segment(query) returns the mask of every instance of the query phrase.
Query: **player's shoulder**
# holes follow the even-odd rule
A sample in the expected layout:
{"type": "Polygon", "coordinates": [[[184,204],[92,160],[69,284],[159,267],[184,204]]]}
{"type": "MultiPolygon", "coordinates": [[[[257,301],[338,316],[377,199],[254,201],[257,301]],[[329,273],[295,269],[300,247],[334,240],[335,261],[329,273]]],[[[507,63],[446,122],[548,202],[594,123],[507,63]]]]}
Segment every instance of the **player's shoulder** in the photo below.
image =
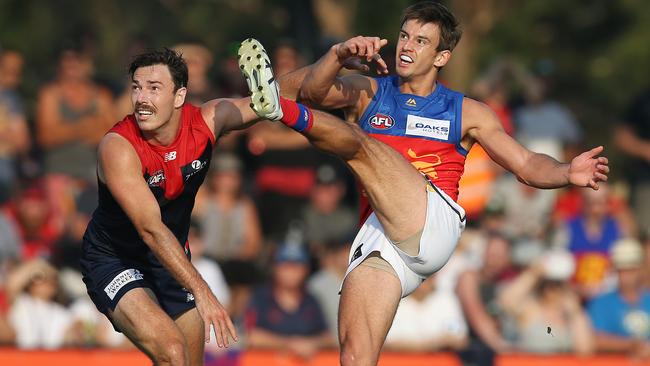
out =
{"type": "Polygon", "coordinates": [[[466,96],[463,98],[462,111],[462,118],[464,124],[470,124],[479,123],[483,124],[493,121],[499,122],[493,110],[489,106],[482,102],[476,100],[466,96]]]}
{"type": "Polygon", "coordinates": [[[99,144],[98,149],[98,154],[101,156],[105,154],[109,154],[110,155],[118,153],[122,153],[125,151],[134,150],[132,144],[126,137],[121,134],[111,130],[105,135],[104,135],[99,144]]]}

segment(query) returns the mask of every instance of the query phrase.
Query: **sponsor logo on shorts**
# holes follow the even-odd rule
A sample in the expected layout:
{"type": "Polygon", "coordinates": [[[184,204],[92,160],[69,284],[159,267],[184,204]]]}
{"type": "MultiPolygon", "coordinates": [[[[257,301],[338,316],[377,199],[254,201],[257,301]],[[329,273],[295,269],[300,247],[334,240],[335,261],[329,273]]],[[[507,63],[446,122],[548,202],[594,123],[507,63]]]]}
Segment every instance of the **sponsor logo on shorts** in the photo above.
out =
{"type": "Polygon", "coordinates": [[[392,128],[395,124],[394,118],[389,115],[380,114],[378,113],[369,118],[369,122],[370,126],[375,129],[384,130],[392,128]]]}
{"type": "Polygon", "coordinates": [[[127,284],[134,281],[143,279],[143,275],[139,270],[135,269],[127,269],[119,274],[106,286],[104,290],[110,299],[113,300],[118,292],[123,287],[127,284]]]}
{"type": "Polygon", "coordinates": [[[407,135],[427,137],[442,140],[448,140],[450,131],[450,120],[442,120],[420,117],[421,116],[408,115],[407,120],[407,124],[405,134],[407,135]]]}
{"type": "Polygon", "coordinates": [[[189,293],[187,293],[186,303],[187,302],[195,301],[194,300],[194,298],[193,294],[189,293]]]}

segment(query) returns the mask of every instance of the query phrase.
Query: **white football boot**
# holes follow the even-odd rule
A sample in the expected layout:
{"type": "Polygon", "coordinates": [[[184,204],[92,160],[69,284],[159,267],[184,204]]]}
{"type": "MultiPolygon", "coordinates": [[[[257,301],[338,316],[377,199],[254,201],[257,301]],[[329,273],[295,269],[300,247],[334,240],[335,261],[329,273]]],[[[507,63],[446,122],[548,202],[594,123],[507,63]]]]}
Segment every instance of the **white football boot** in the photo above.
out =
{"type": "Polygon", "coordinates": [[[251,95],[251,107],[257,115],[263,118],[275,121],[280,120],[283,115],[280,104],[280,97],[278,84],[274,77],[269,57],[260,42],[252,38],[248,38],[240,44],[238,52],[238,61],[240,69],[247,82],[251,95]]]}

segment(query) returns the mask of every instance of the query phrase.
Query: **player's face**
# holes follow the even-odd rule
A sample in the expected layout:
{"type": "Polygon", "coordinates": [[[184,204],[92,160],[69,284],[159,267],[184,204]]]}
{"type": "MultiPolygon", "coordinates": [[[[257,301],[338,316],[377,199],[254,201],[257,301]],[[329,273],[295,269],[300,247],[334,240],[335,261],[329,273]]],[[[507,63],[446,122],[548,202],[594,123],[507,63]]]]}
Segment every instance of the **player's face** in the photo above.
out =
{"type": "Polygon", "coordinates": [[[132,101],[134,108],[134,112],[137,123],[142,131],[152,131],[158,129],[170,120],[175,109],[183,105],[186,88],[180,88],[174,92],[174,83],[170,72],[167,66],[162,64],[147,66],[137,68],[133,75],[132,86],[132,101]]]}
{"type": "Polygon", "coordinates": [[[437,24],[431,23],[423,23],[417,20],[408,20],[403,25],[400,31],[397,47],[396,60],[396,70],[398,75],[402,78],[408,80],[418,76],[423,76],[437,72],[435,67],[442,67],[446,62],[446,58],[440,56],[450,51],[443,51],[439,52],[436,50],[439,44],[440,30],[437,24]]]}

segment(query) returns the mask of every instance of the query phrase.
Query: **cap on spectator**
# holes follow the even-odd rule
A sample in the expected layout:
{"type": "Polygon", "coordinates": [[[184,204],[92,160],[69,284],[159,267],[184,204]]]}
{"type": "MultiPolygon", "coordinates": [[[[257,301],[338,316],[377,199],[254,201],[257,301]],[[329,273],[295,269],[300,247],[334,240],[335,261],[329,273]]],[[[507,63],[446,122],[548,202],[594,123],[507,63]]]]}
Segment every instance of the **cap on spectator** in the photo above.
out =
{"type": "Polygon", "coordinates": [[[243,166],[241,161],[237,155],[230,153],[217,153],[214,158],[211,169],[215,172],[236,171],[238,172],[241,171],[243,166]]]}
{"type": "Polygon", "coordinates": [[[610,251],[610,255],[613,265],[616,269],[624,269],[637,268],[643,265],[644,255],[643,247],[638,240],[630,238],[624,238],[616,241],[610,251]]]}
{"type": "Polygon", "coordinates": [[[332,184],[336,183],[340,181],[340,179],[336,170],[333,166],[326,164],[321,166],[317,168],[316,173],[316,183],[318,184],[325,185],[332,184]]]}
{"type": "Polygon", "coordinates": [[[543,275],[545,279],[553,281],[566,281],[574,274],[575,268],[575,261],[573,256],[569,251],[562,249],[553,249],[548,251],[543,255],[542,260],[544,272],[543,275]]]}
{"type": "Polygon", "coordinates": [[[301,263],[305,264],[309,263],[309,256],[306,249],[303,245],[297,244],[282,244],[277,250],[275,257],[276,263],[288,262],[301,263]]]}

